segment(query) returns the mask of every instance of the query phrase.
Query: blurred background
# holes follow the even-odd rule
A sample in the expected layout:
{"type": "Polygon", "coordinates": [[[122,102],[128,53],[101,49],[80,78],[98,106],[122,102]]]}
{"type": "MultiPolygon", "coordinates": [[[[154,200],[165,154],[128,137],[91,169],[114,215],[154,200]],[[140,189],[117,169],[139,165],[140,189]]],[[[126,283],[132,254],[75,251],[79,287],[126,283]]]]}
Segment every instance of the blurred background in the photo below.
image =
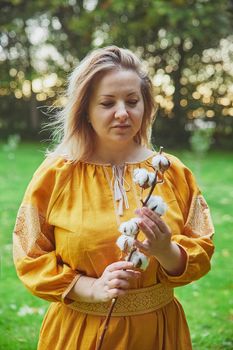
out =
{"type": "Polygon", "coordinates": [[[51,131],[41,128],[66,102],[63,94],[68,76],[72,69],[91,49],[113,44],[133,50],[143,61],[153,82],[158,110],[153,132],[153,144],[157,148],[161,145],[176,155],[193,171],[210,206],[216,231],[215,240],[216,249],[212,262],[212,271],[204,278],[181,288],[176,288],[176,294],[183,304],[190,328],[194,350],[233,350],[233,307],[232,260],[233,252],[232,237],[233,217],[232,213],[233,191],[232,183],[233,161],[233,0],[39,0],[0,0],[0,284],[0,350],[35,350],[42,320],[49,303],[31,295],[17,278],[12,258],[12,233],[18,209],[27,185],[33,173],[44,158],[44,152],[51,137],[51,131]]]}
{"type": "Polygon", "coordinates": [[[191,135],[198,129],[198,141],[201,136],[210,147],[229,149],[233,146],[233,29],[233,1],[227,0],[170,0],[83,0],[39,0],[35,1],[21,0],[1,1],[0,22],[0,137],[5,140],[11,135],[17,135],[22,139],[47,139],[48,133],[40,132],[42,123],[48,121],[47,108],[56,101],[57,108],[66,102],[61,96],[64,89],[68,73],[91,49],[112,44],[131,49],[143,59],[155,87],[155,99],[158,105],[158,116],[153,133],[153,141],[156,146],[160,144],[171,147],[187,147],[191,135]],[[205,122],[196,123],[198,119],[205,122]]]}

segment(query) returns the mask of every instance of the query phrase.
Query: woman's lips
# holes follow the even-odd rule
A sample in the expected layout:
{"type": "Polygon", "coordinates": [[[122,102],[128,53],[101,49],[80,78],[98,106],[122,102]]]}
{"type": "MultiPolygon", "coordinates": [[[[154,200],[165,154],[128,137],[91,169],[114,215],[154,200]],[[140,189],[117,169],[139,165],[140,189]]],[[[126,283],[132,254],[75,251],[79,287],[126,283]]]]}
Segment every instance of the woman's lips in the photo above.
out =
{"type": "Polygon", "coordinates": [[[123,128],[128,128],[131,126],[129,125],[115,125],[117,126],[113,126],[113,128],[120,128],[125,129],[123,128]]]}

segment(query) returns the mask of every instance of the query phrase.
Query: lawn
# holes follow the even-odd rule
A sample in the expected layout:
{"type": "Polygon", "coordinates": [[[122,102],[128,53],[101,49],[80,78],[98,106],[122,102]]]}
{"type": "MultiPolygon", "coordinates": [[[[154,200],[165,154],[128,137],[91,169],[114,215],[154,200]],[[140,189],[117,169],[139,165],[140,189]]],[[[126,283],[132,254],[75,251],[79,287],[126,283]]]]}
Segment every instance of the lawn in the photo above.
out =
{"type": "MultiPolygon", "coordinates": [[[[229,153],[213,152],[202,158],[195,156],[188,152],[172,152],[191,168],[195,174],[206,198],[211,208],[216,231],[215,239],[216,249],[212,263],[212,270],[206,277],[185,287],[176,289],[176,294],[184,306],[191,332],[194,350],[227,350],[233,349],[233,290],[232,273],[233,269],[232,258],[232,238],[231,240],[233,221],[232,209],[233,195],[232,179],[233,169],[233,155],[229,153]]],[[[44,145],[32,144],[21,144],[17,149],[4,149],[3,145],[0,145],[0,233],[1,265],[0,274],[1,278],[0,299],[0,349],[9,350],[35,350],[36,346],[39,328],[48,303],[33,296],[26,290],[17,278],[12,261],[12,233],[17,211],[24,192],[32,174],[43,158],[44,145]]]]}

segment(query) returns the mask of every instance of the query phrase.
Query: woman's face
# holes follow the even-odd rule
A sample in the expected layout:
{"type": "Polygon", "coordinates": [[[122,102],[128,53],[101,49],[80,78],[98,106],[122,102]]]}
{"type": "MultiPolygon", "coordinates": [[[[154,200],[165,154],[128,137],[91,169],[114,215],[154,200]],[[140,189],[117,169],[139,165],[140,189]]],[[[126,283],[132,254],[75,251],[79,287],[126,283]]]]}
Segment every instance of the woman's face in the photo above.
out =
{"type": "Polygon", "coordinates": [[[96,135],[97,142],[106,144],[120,142],[127,144],[133,141],[134,136],[136,135],[141,128],[144,112],[144,104],[141,92],[141,81],[137,74],[130,70],[114,70],[107,73],[95,81],[90,100],[88,111],[89,119],[96,135]]]}

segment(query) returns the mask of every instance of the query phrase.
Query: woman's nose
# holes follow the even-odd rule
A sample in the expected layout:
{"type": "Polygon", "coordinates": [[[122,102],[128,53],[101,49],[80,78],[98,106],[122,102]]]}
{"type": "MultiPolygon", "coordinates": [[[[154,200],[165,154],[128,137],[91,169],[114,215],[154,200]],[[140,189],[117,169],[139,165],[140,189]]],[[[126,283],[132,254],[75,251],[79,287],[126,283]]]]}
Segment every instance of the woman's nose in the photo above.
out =
{"type": "Polygon", "coordinates": [[[128,113],[124,104],[122,104],[118,106],[116,111],[115,114],[115,118],[116,118],[122,121],[126,120],[128,117],[128,113]]]}

